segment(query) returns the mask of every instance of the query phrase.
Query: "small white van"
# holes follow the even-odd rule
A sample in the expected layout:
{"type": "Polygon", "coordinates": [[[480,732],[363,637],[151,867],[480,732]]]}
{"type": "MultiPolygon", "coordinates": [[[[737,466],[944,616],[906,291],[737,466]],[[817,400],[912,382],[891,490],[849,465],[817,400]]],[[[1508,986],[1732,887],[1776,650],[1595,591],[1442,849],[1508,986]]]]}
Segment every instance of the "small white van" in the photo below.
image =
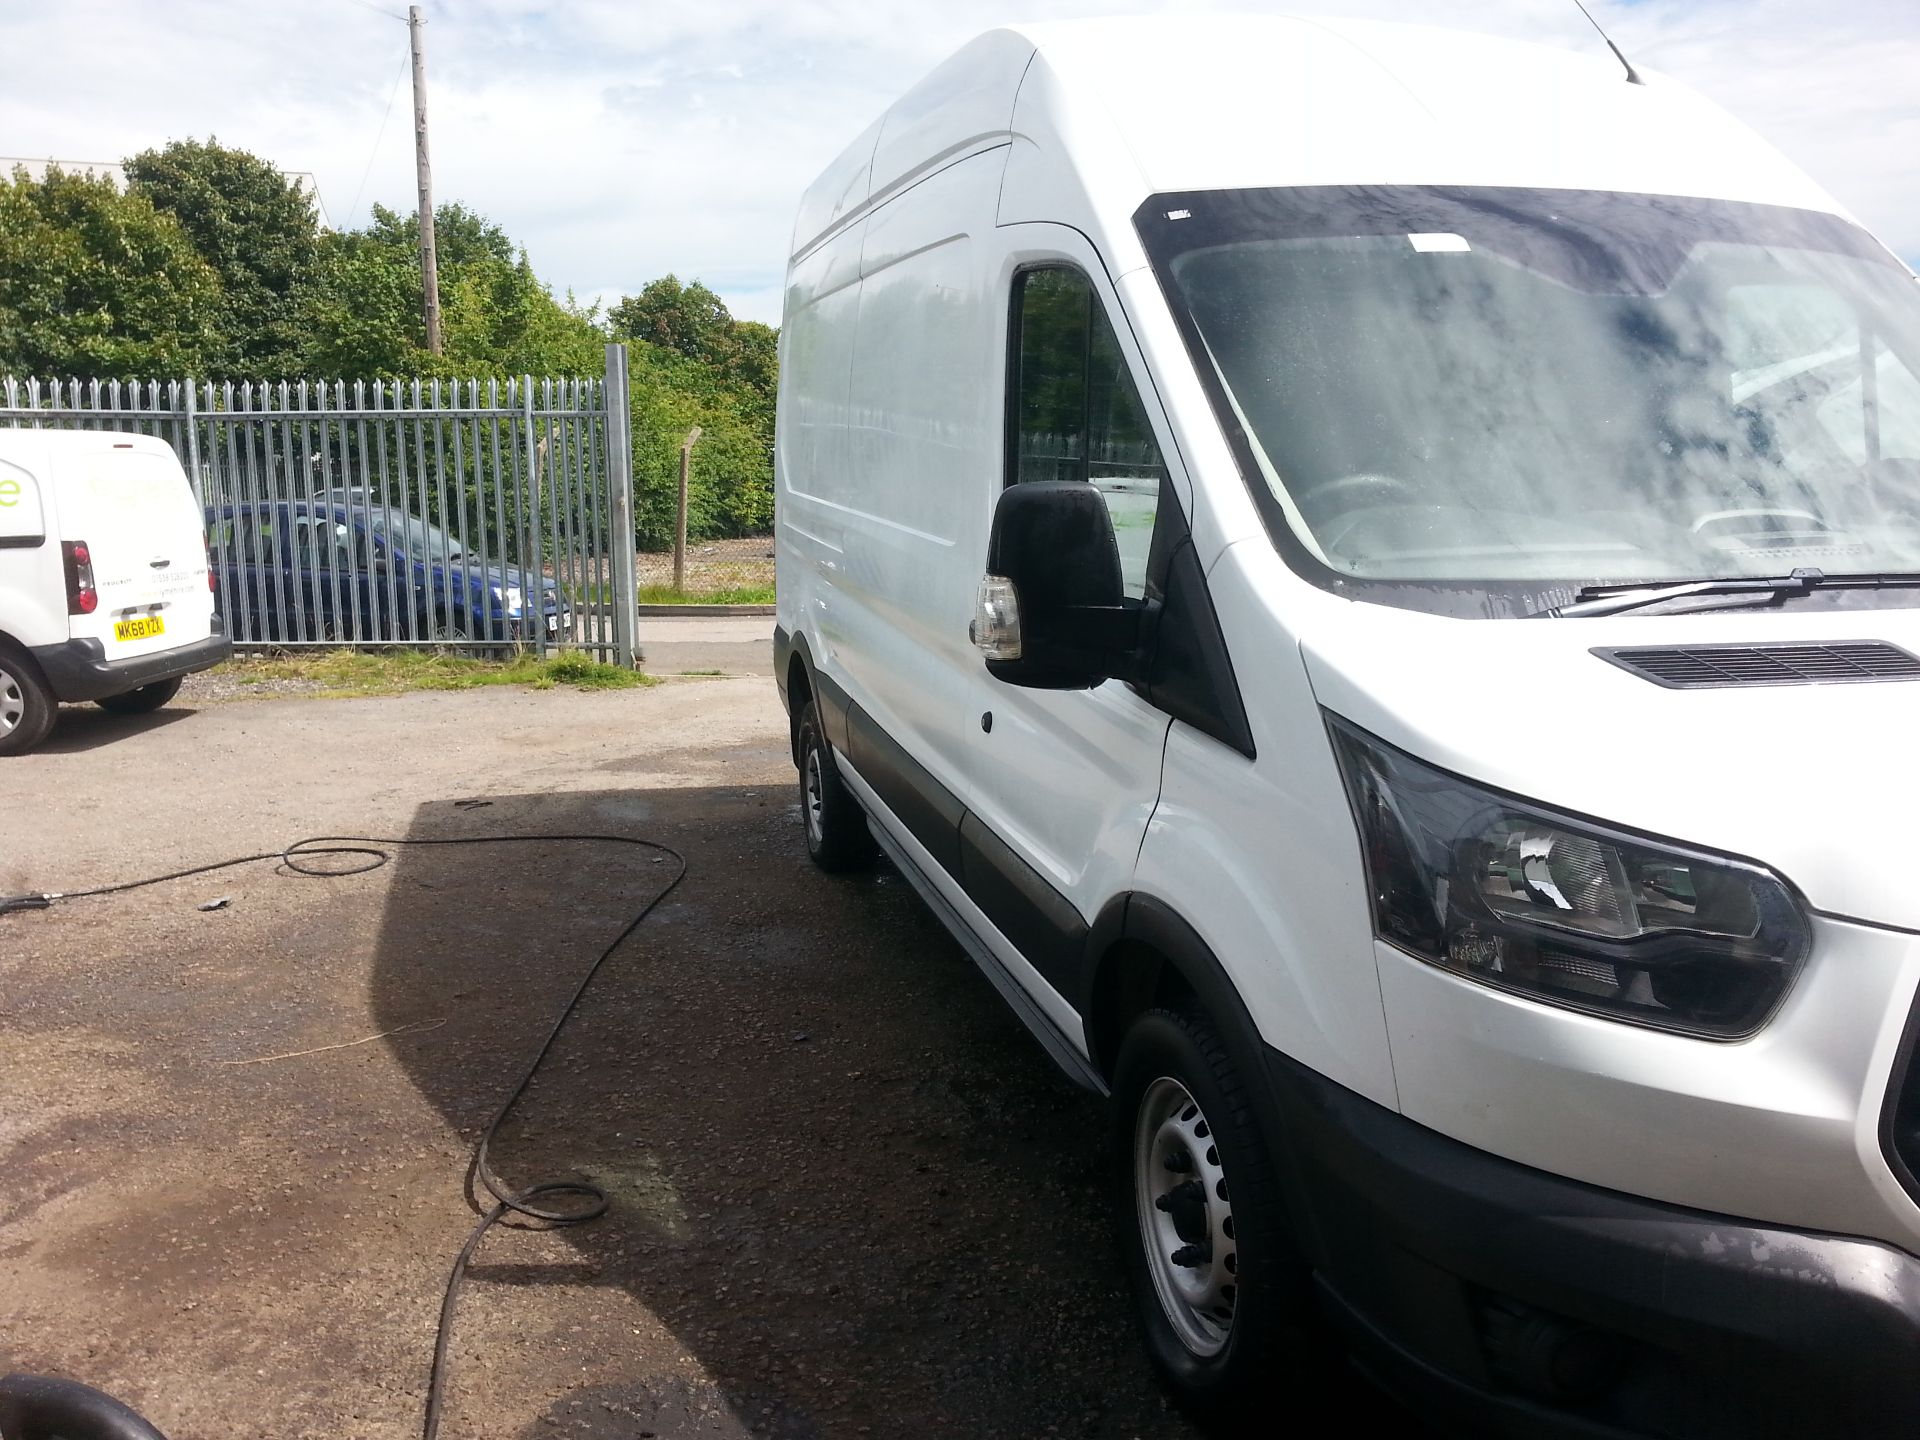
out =
{"type": "Polygon", "coordinates": [[[805,194],[795,228],[780,346],[777,655],[813,857],[830,870],[889,855],[1070,1075],[1113,1098],[1133,1278],[1151,1358],[1195,1410],[1279,1423],[1307,1324],[1328,1320],[1371,1373],[1475,1435],[1914,1436],[1920,1425],[1920,549],[1920,299],[1912,273],[1791,163],[1699,96],[1613,59],[1395,25],[1183,16],[999,30],[972,43],[894,104],[805,194]]]}
{"type": "Polygon", "coordinates": [[[94,701],[118,713],[146,713],[171,701],[185,675],[226,660],[232,649],[216,615],[200,509],[173,449],[157,438],[113,432],[0,429],[0,756],[23,753],[42,741],[54,725],[58,702],[94,701]]]}

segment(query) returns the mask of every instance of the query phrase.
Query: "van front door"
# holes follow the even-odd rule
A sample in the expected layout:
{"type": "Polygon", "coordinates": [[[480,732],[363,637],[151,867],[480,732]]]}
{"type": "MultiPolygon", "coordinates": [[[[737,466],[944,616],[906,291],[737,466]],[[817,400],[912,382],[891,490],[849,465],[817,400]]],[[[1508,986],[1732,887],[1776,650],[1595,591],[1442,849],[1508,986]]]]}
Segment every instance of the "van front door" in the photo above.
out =
{"type": "MultiPolygon", "coordinates": [[[[1047,691],[1010,686],[992,678],[981,663],[974,688],[975,787],[960,842],[968,892],[1055,993],[1035,997],[1076,1041],[1086,933],[1107,898],[1127,888],[1158,793],[1169,717],[1118,680],[1085,691],[1047,691]]],[[[1022,252],[1009,259],[1006,482],[1079,481],[1099,489],[1114,520],[1127,595],[1144,595],[1150,548],[1167,473],[1159,440],[1133,377],[1130,351],[1110,317],[1120,313],[1102,269],[1074,232],[1059,232],[1060,252],[1022,252]]]]}

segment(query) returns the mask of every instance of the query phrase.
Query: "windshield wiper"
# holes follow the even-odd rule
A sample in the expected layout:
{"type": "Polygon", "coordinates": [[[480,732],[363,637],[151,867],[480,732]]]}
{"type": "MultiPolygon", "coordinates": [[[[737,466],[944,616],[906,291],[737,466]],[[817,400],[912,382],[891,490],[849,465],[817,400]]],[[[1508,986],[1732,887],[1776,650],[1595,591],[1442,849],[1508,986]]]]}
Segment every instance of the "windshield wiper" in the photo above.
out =
{"type": "Polygon", "coordinates": [[[1722,577],[1651,586],[1635,583],[1598,584],[1581,587],[1572,603],[1539,611],[1540,617],[1570,617],[1615,614],[1691,597],[1733,597],[1731,605],[1758,604],[1804,595],[1816,588],[1853,589],[1920,587],[1920,572],[1875,572],[1829,575],[1817,568],[1797,568],[1784,577],[1722,577]]]}

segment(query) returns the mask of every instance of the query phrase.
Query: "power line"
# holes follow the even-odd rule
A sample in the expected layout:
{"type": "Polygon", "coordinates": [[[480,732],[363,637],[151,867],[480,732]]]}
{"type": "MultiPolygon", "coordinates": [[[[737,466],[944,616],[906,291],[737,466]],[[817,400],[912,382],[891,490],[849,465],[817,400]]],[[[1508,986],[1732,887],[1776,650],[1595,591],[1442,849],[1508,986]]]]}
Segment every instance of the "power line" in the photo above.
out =
{"type": "MultiPolygon", "coordinates": [[[[401,81],[407,73],[410,60],[410,53],[403,56],[377,135],[353,201],[346,218],[349,226],[358,210],[358,206],[386,129],[401,81]]],[[[356,0],[357,4],[365,0],[356,0]]]]}
{"type": "Polygon", "coordinates": [[[370,11],[407,24],[408,17],[393,11],[388,10],[367,0],[350,0],[350,2],[370,11]]]}

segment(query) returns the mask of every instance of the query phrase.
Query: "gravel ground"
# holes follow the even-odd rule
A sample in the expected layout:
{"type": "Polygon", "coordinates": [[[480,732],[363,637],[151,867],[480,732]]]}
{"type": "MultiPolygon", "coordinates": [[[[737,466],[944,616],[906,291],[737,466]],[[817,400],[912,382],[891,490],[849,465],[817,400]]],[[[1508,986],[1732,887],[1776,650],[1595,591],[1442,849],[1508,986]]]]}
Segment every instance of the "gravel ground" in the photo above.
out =
{"type": "MultiPolygon", "coordinates": [[[[186,704],[138,722],[72,709],[45,750],[4,764],[5,808],[34,822],[0,827],[0,890],[76,888],[331,832],[438,838],[520,829],[648,835],[686,851],[690,878],[608,968],[493,1155],[510,1182],[582,1174],[610,1190],[615,1207],[599,1224],[562,1232],[495,1232],[478,1256],[460,1318],[445,1435],[480,1437],[1192,1437],[1148,1374],[1128,1322],[1101,1178],[1102,1108],[1064,1081],[895,874],[826,880],[805,864],[778,702],[770,680],[750,677],[592,694],[494,689],[318,703],[186,704]]],[[[445,1269],[474,1218],[461,1192],[469,1145],[589,959],[669,872],[622,846],[404,848],[378,873],[329,881],[283,877],[266,864],[0,920],[0,1367],[68,1374],[123,1394],[177,1440],[415,1435],[445,1269]]],[[[1306,1432],[1419,1433],[1361,1383],[1336,1370],[1276,1392],[1276,1410],[1306,1432]]]]}

